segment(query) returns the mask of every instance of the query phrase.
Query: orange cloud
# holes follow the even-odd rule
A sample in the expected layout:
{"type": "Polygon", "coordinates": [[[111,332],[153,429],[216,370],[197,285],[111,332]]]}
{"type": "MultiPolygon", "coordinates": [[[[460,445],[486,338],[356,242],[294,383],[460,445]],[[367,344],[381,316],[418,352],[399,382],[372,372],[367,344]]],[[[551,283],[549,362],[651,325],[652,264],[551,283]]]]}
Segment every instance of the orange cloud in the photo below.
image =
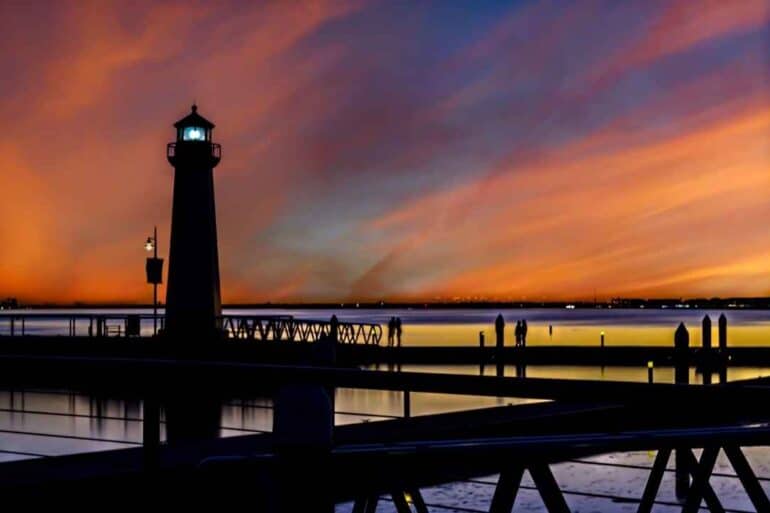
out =
{"type": "Polygon", "coordinates": [[[441,3],[416,9],[389,2],[152,3],[112,4],[0,5],[0,29],[12,51],[0,56],[0,116],[11,123],[0,143],[1,243],[6,250],[0,265],[0,295],[31,301],[147,301],[141,243],[156,223],[160,227],[161,253],[167,249],[173,171],[165,160],[165,144],[174,136],[170,126],[195,99],[218,126],[214,137],[223,144],[224,157],[216,178],[224,301],[330,300],[471,296],[548,298],[602,295],[766,294],[770,288],[764,258],[770,245],[762,220],[768,218],[767,137],[770,112],[765,51],[769,17],[764,1],[731,2],[643,4],[604,9],[599,4],[527,5],[503,10],[492,4],[459,14],[441,3]]]}

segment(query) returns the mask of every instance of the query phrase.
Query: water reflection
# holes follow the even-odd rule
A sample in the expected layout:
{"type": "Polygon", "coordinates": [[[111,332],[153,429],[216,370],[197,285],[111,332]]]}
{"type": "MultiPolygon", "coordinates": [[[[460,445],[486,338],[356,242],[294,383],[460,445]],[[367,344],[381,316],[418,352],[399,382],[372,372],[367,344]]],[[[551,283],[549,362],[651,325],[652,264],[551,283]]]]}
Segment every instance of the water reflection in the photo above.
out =
{"type": "MultiPolygon", "coordinates": [[[[142,438],[142,402],[138,401],[72,393],[68,391],[0,390],[0,462],[14,459],[106,450],[140,445],[142,438]]],[[[400,392],[339,388],[335,395],[337,414],[335,420],[337,425],[365,422],[374,422],[402,416],[404,412],[404,394],[400,392]]],[[[216,429],[220,436],[237,436],[271,431],[272,425],[272,402],[267,397],[230,398],[216,405],[217,416],[216,429]]],[[[510,404],[520,404],[533,401],[527,399],[462,396],[445,394],[411,393],[411,412],[413,416],[510,404]]],[[[647,380],[647,368],[613,367],[527,366],[527,377],[612,380],[642,382],[647,380]]],[[[404,365],[403,370],[479,375],[479,366],[430,366],[404,365]]],[[[770,375],[770,368],[733,368],[728,370],[728,380],[738,380],[770,375]]],[[[655,369],[655,382],[672,383],[674,379],[673,368],[661,367],[655,369]]],[[[690,383],[704,383],[708,378],[690,369],[690,383]]],[[[513,366],[505,366],[504,375],[512,377],[523,371],[513,366]]],[[[495,375],[495,366],[486,366],[483,375],[495,375]]],[[[165,418],[161,430],[161,439],[166,440],[165,418]]],[[[711,375],[713,384],[722,381],[718,375],[711,375]]],[[[197,399],[191,395],[189,405],[197,399]]]]}

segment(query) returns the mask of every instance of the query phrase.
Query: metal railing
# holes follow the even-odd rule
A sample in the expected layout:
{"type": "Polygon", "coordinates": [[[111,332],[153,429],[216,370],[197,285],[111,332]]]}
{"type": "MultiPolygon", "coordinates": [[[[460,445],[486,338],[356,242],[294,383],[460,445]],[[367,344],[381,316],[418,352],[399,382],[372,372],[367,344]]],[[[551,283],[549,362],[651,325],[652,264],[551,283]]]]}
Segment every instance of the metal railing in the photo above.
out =
{"type": "MultiPolygon", "coordinates": [[[[153,335],[153,320],[157,319],[160,330],[165,328],[165,315],[131,313],[121,314],[75,313],[11,313],[1,312],[0,317],[0,336],[57,336],[80,337],[145,337],[153,335]]],[[[331,334],[332,321],[297,319],[290,315],[262,315],[258,316],[236,315],[225,315],[217,318],[217,325],[231,339],[266,341],[314,342],[331,334]]],[[[374,323],[353,323],[337,322],[337,339],[340,344],[350,344],[379,345],[382,335],[381,325],[374,323]]]]}
{"type": "MultiPolygon", "coordinates": [[[[290,316],[269,317],[257,316],[237,316],[229,315],[220,317],[221,327],[230,338],[241,339],[250,339],[264,341],[291,341],[314,342],[330,335],[332,330],[333,321],[306,320],[296,319],[290,316]]],[[[379,324],[371,323],[349,323],[339,322],[338,326],[337,339],[340,344],[353,344],[378,345],[382,337],[382,329],[379,324]]]]}
{"type": "Polygon", "coordinates": [[[8,313],[2,312],[0,316],[0,336],[58,336],[81,337],[138,337],[152,334],[153,319],[158,318],[160,329],[164,328],[164,316],[160,315],[156,317],[151,314],[106,314],[72,313],[8,313]]]}
{"type": "MultiPolygon", "coordinates": [[[[218,143],[208,143],[210,147],[211,151],[211,157],[218,160],[221,159],[221,145],[218,143]]],[[[167,158],[172,159],[177,156],[177,142],[167,143],[167,158]]]]}

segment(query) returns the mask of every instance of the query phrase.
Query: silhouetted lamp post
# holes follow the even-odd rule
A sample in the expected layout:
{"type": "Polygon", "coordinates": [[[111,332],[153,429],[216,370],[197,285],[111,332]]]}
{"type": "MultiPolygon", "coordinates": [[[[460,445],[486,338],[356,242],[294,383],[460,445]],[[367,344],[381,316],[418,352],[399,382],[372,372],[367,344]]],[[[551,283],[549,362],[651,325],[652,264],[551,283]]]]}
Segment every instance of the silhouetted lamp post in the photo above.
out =
{"type": "Polygon", "coordinates": [[[153,251],[153,257],[148,257],[146,261],[146,268],[147,282],[153,285],[153,334],[157,335],[157,289],[159,284],[162,283],[162,277],[163,259],[158,258],[157,235],[157,227],[154,227],[153,236],[147,238],[145,248],[148,252],[153,251]]]}

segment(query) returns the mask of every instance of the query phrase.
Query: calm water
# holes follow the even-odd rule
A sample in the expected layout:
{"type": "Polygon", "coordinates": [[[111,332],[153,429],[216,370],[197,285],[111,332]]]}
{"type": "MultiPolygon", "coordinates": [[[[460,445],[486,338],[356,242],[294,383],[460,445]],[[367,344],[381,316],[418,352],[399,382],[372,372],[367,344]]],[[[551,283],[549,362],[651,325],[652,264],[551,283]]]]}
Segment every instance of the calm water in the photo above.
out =
{"type": "MultiPolygon", "coordinates": [[[[528,345],[598,345],[603,330],[606,345],[673,345],[673,332],[680,322],[684,322],[690,332],[692,345],[698,344],[701,338],[701,319],[707,314],[711,317],[713,326],[712,338],[716,341],[716,326],[719,315],[724,313],[728,320],[728,344],[738,346],[753,346],[770,345],[770,311],[752,310],[705,310],[683,309],[652,310],[646,309],[521,309],[499,310],[466,309],[448,310],[410,309],[400,310],[378,309],[275,309],[239,310],[229,309],[225,314],[266,315],[288,314],[303,319],[327,320],[335,313],[342,322],[377,322],[385,328],[391,315],[401,317],[403,324],[403,344],[415,346],[446,345],[477,345],[480,331],[484,333],[488,345],[494,342],[494,319],[498,313],[502,313],[506,322],[506,341],[513,344],[513,329],[517,319],[528,320],[528,345]],[[553,326],[553,334],[549,336],[549,326],[553,326]]],[[[27,331],[36,334],[66,333],[66,321],[36,321],[34,326],[27,325],[27,331]]],[[[150,309],[120,310],[95,310],[34,310],[38,313],[151,313],[150,309]]],[[[150,334],[152,329],[150,321],[142,325],[143,333],[150,334]]],[[[0,322],[0,335],[8,332],[7,322],[0,322]]],[[[87,323],[83,323],[81,332],[87,329],[87,323]]]]}

